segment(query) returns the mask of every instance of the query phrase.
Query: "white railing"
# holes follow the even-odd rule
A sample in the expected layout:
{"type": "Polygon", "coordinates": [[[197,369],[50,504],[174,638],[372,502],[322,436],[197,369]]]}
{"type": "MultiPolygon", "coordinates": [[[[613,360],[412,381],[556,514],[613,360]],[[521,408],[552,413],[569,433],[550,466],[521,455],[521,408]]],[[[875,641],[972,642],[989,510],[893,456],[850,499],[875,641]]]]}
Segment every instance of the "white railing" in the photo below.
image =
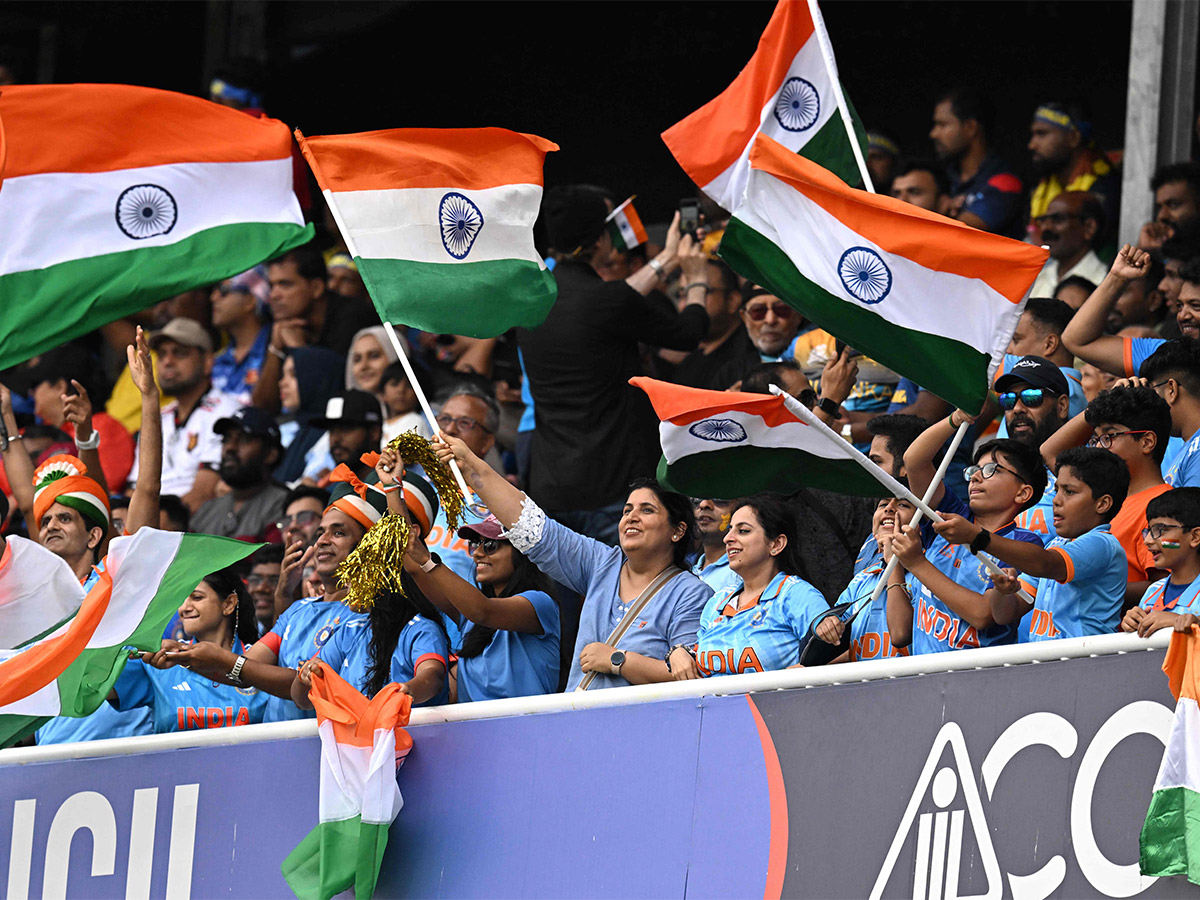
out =
{"type": "MultiPolygon", "coordinates": [[[[649,702],[817,687],[959,671],[976,670],[1163,649],[1169,642],[1171,631],[1166,628],[1146,639],[1130,634],[1115,634],[867,661],[813,668],[714,677],[705,679],[496,700],[413,710],[411,726],[641,704],[649,702]]],[[[0,750],[0,766],[48,762],[67,759],[128,755],[174,749],[218,746],[316,736],[316,720],[306,720],[67,744],[0,750]]]]}

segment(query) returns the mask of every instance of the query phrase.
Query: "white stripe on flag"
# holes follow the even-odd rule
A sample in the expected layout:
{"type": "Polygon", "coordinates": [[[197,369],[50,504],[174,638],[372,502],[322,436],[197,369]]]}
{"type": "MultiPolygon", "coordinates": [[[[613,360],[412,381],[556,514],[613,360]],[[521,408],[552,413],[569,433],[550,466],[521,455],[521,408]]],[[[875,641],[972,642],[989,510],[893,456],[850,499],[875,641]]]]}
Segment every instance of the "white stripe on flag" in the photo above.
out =
{"type": "Polygon", "coordinates": [[[750,190],[755,199],[740,206],[735,216],[781,248],[804,276],[834,296],[878,317],[883,328],[892,325],[942,336],[966,344],[984,353],[995,354],[994,342],[998,333],[1009,335],[1019,316],[1020,308],[979,279],[929,269],[901,255],[887,252],[851,229],[800,192],[764,172],[752,170],[750,190]],[[871,305],[861,303],[847,292],[837,271],[843,254],[852,247],[866,247],[878,253],[892,273],[891,291],[881,302],[871,305]],[[1011,327],[995,330],[997,310],[1011,315],[1011,327]],[[973,313],[980,307],[990,308],[987,316],[973,313]],[[780,215],[778,224],[770,219],[771,212],[780,215]]]}
{"type": "Polygon", "coordinates": [[[0,706],[0,715],[53,716],[57,716],[61,710],[61,699],[57,680],[54,680],[31,694],[5,706],[0,706]]]}
{"type": "Polygon", "coordinates": [[[32,640],[77,611],[84,597],[84,592],[72,570],[61,558],[32,541],[11,535],[6,541],[9,559],[0,571],[0,649],[0,659],[7,658],[3,651],[32,640]]]}
{"type": "Polygon", "coordinates": [[[1182,787],[1200,794],[1200,716],[1197,701],[1183,696],[1178,702],[1155,783],[1154,791],[1182,787]]]}
{"type": "Polygon", "coordinates": [[[327,198],[334,198],[358,256],[364,259],[393,259],[447,264],[516,259],[534,261],[545,267],[533,244],[532,227],[537,218],[542,196],[542,186],[530,184],[510,184],[486,189],[428,188],[324,192],[327,198]],[[484,223],[466,257],[460,261],[449,253],[442,241],[439,212],[443,198],[452,193],[460,194],[474,203],[484,223]]]}
{"type": "MultiPolygon", "coordinates": [[[[798,449],[824,458],[853,460],[849,443],[841,447],[826,440],[812,427],[799,422],[768,426],[760,416],[739,411],[727,411],[684,425],[678,425],[668,422],[660,422],[660,440],[663,452],[668,464],[693,454],[731,449],[739,446],[798,449]],[[698,437],[694,429],[702,422],[733,422],[744,431],[746,437],[740,440],[715,440],[698,437]]],[[[728,426],[724,431],[727,436],[736,436],[738,429],[728,426]]],[[[711,429],[700,428],[695,430],[711,433],[711,429]]]]}
{"type": "Polygon", "coordinates": [[[184,536],[180,533],[143,529],[128,537],[120,537],[111,541],[106,564],[107,570],[114,580],[114,587],[108,609],[88,643],[88,648],[99,648],[119,645],[127,641],[140,624],[156,594],[167,571],[174,561],[184,536]]]}
{"type": "Polygon", "coordinates": [[[323,720],[318,727],[321,744],[321,769],[319,783],[319,822],[341,821],[361,814],[363,792],[372,754],[372,748],[338,743],[334,735],[333,722],[323,720]]]}
{"type": "Polygon", "coordinates": [[[183,163],[91,173],[46,173],[5,179],[0,194],[0,275],[43,268],[71,260],[172,244],[209,228],[242,222],[302,224],[302,216],[292,188],[292,159],[233,163],[183,163]],[[131,239],[117,224],[117,203],[126,189],[138,185],[154,185],[166,191],[174,200],[176,220],[169,232],[142,239],[131,239]]]}
{"type": "Polygon", "coordinates": [[[362,805],[362,822],[369,824],[389,824],[394,821],[403,806],[403,801],[396,779],[396,742],[394,729],[376,729],[373,738],[373,750],[369,762],[369,768],[364,786],[362,805]]]}

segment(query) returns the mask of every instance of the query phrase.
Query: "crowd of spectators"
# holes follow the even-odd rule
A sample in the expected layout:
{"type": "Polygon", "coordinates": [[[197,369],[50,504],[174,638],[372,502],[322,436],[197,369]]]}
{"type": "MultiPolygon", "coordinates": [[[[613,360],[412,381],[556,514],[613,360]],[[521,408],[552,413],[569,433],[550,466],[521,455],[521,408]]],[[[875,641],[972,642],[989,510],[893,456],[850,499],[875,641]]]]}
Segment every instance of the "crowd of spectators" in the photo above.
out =
{"type": "Polygon", "coordinates": [[[315,657],[370,694],[392,680],[425,705],[738,673],[1095,634],[1185,626],[1200,616],[1200,163],[1164,165],[1149,186],[1157,211],[1132,244],[1116,247],[1119,159],[1098,146],[1082,106],[1048,100],[1032,112],[1026,161],[1005,160],[995,149],[1000,128],[984,95],[958,88],[934,99],[927,152],[911,156],[884,134],[871,133],[869,163],[877,191],[977,228],[1044,245],[1050,250],[983,410],[957,410],[919,385],[920,360],[904,375],[858,353],[762,287],[743,280],[716,255],[727,213],[702,198],[701,226],[683,234],[677,217],[634,250],[615,250],[604,220],[621,198],[595,185],[550,186],[539,220],[559,294],[544,323],[488,340],[383,327],[329,215],[315,241],[219,283],[180,294],[3,373],[5,533],[31,536],[64,559],[85,585],[99,577],[109,539],[146,525],[264,543],[242,566],[207,577],[181,605],[159,651],[131,662],[100,713],[42,727],[41,743],[305,717],[315,657]],[[654,410],[629,378],[645,374],[690,387],[767,393],[774,384],[811,408],[880,467],[923,495],[953,433],[966,422],[970,431],[931,501],[946,521],[913,527],[911,503],[847,496],[835,484],[748,497],[681,497],[653,479],[660,453],[654,410]],[[338,568],[384,516],[406,518],[414,536],[393,564],[404,590],[381,592],[369,609],[350,608],[338,568]],[[463,472],[471,491],[465,520],[457,528],[426,473],[387,445],[414,429],[463,472]],[[54,487],[54,473],[85,474],[93,501],[54,487]],[[434,423],[420,412],[418,388],[433,402],[434,423]],[[978,558],[985,554],[1006,571],[992,577],[978,558]],[[879,585],[894,555],[901,564],[879,585]]]}

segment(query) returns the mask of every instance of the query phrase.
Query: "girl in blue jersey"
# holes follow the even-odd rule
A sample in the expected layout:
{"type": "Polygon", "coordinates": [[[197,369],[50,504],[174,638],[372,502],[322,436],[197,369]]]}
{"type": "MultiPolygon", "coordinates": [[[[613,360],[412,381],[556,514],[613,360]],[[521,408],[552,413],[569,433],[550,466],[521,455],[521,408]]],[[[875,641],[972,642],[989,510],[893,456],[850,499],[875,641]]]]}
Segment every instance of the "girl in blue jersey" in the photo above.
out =
{"type": "Polygon", "coordinates": [[[552,581],[502,536],[502,525],[491,514],[481,522],[460,527],[458,536],[467,541],[475,564],[477,588],[444,565],[435,565],[428,573],[423,570],[431,558],[422,541],[412,539],[405,557],[405,568],[432,602],[464,628],[450,684],[452,701],[460,702],[551,693],[556,689],[559,672],[560,613],[552,594],[552,581]]]}
{"type": "MultiPolygon", "coordinates": [[[[205,728],[237,726],[262,722],[268,695],[251,686],[220,684],[168,659],[166,649],[129,660],[109,695],[109,702],[122,711],[140,707],[152,707],[155,733],[162,733],[205,728]]],[[[238,655],[258,637],[254,605],[236,569],[231,567],[207,576],[184,601],[178,611],[185,636],[197,643],[206,641],[238,655]]]]}
{"type": "Polygon", "coordinates": [[[850,628],[849,647],[831,663],[908,655],[908,649],[892,647],[886,619],[887,592],[882,592],[873,603],[871,598],[892,556],[891,541],[904,525],[910,523],[916,508],[907,500],[890,496],[879,500],[872,520],[872,534],[882,552],[881,557],[856,574],[839,597],[836,606],[846,605],[840,616],[828,614],[819,620],[813,634],[818,638],[836,646],[842,641],[846,627],[850,628]]]}
{"type": "Polygon", "coordinates": [[[716,675],[779,670],[797,664],[812,622],[830,608],[821,593],[803,578],[803,565],[799,551],[794,514],[785,501],[773,494],[759,494],[735,503],[728,531],[724,539],[731,569],[741,577],[741,583],[716,592],[709,600],[702,611],[694,659],[683,646],[672,650],[669,659],[670,669],[677,680],[716,675]]]}

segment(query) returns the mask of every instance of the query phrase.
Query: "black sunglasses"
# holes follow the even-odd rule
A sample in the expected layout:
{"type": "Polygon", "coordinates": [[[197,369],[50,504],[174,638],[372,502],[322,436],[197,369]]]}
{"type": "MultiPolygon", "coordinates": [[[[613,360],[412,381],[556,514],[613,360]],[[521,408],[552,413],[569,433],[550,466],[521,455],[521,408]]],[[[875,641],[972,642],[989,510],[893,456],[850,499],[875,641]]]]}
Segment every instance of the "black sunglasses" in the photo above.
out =
{"type": "Polygon", "coordinates": [[[468,550],[470,554],[474,555],[476,549],[482,549],[484,555],[492,555],[504,542],[497,539],[485,539],[481,541],[468,541],[468,550]]]}

